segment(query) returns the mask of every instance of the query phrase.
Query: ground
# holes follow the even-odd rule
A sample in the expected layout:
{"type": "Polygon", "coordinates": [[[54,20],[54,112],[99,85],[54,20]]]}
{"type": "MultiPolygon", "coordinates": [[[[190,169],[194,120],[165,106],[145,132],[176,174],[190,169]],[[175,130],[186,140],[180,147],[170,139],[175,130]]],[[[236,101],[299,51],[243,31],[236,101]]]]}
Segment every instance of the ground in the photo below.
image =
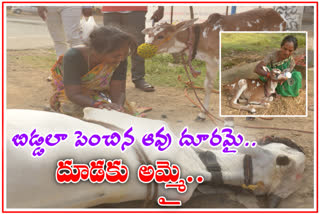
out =
{"type": "MultiPolygon", "coordinates": [[[[256,140],[267,135],[275,135],[281,137],[287,137],[293,140],[304,149],[306,156],[306,166],[303,185],[297,191],[282,202],[279,207],[282,208],[314,208],[314,202],[314,135],[293,130],[277,130],[277,128],[283,128],[310,131],[314,131],[314,113],[311,108],[308,112],[308,117],[291,117],[275,118],[272,120],[265,120],[258,118],[253,121],[247,121],[243,118],[235,118],[235,132],[241,133],[249,140],[256,140]],[[257,127],[271,127],[276,129],[263,129],[257,127]],[[243,126],[249,126],[255,128],[246,128],[243,126]]],[[[7,108],[47,110],[48,101],[52,91],[51,87],[51,83],[46,80],[49,75],[49,69],[51,65],[44,66],[43,64],[32,63],[21,60],[21,56],[32,56],[31,61],[36,59],[37,56],[52,55],[52,50],[44,49],[39,49],[35,50],[21,50],[17,51],[9,50],[7,53],[6,85],[7,91],[7,108]]],[[[135,102],[138,106],[152,107],[152,111],[145,114],[147,118],[163,120],[167,122],[173,131],[178,135],[184,126],[188,126],[193,133],[200,131],[210,133],[216,126],[223,127],[222,123],[218,121],[214,122],[208,119],[202,122],[193,121],[200,110],[187,100],[182,89],[155,86],[157,91],[150,93],[143,92],[135,88],[128,77],[127,86],[127,100],[135,102]]],[[[209,208],[232,208],[255,207],[256,205],[252,200],[251,195],[246,193],[233,193],[221,192],[218,194],[214,194],[207,197],[197,197],[192,199],[183,206],[187,208],[194,207],[209,208]]],[[[215,116],[219,116],[219,94],[212,94],[210,110],[215,116]]],[[[313,82],[309,79],[308,84],[308,105],[313,104],[314,88],[313,82]]],[[[128,207],[139,207],[143,205],[141,202],[131,202],[122,205],[128,207]]],[[[197,91],[200,97],[203,97],[203,91],[197,91]]],[[[192,98],[192,92],[190,89],[188,92],[192,98]]],[[[311,70],[309,74],[314,75],[311,70]]]]}

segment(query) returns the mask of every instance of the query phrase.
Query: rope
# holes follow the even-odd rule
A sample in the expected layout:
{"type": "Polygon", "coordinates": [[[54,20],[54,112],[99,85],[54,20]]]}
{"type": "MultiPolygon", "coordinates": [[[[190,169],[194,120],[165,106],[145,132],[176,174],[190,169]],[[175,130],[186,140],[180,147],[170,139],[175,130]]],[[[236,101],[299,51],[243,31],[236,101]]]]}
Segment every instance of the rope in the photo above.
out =
{"type": "MultiPolygon", "coordinates": [[[[200,109],[201,109],[201,106],[198,104],[192,99],[190,97],[187,92],[187,88],[185,88],[184,93],[185,96],[189,101],[200,109]]],[[[217,121],[222,122],[224,121],[219,118],[215,117],[211,114],[206,115],[215,123],[214,119],[219,120],[217,121]]]]}
{"type": "Polygon", "coordinates": [[[285,131],[292,131],[311,134],[315,133],[312,131],[308,131],[296,129],[282,128],[272,127],[268,127],[252,126],[242,125],[238,125],[238,126],[246,128],[257,129],[268,129],[275,130],[280,131],[278,130],[285,131]]]}
{"type": "MultiPolygon", "coordinates": [[[[221,122],[222,122],[224,121],[217,117],[216,117],[209,112],[204,106],[202,102],[200,100],[195,89],[196,88],[192,88],[195,96],[196,96],[197,100],[200,105],[200,106],[196,105],[197,106],[200,108],[201,105],[201,107],[204,111],[206,115],[210,118],[213,123],[216,124],[215,119],[221,122]]],[[[193,85],[187,68],[185,60],[183,56],[181,56],[185,71],[189,80],[190,83],[191,81],[191,85],[193,85]]]]}
{"type": "MultiPolygon", "coordinates": [[[[192,88],[197,89],[204,90],[204,88],[199,86],[195,86],[192,81],[183,81],[180,74],[179,76],[178,74],[177,80],[178,78],[178,81],[185,83],[187,87],[191,88],[192,90],[192,88]]],[[[214,93],[219,94],[219,90],[212,89],[212,93],[214,93]]]]}

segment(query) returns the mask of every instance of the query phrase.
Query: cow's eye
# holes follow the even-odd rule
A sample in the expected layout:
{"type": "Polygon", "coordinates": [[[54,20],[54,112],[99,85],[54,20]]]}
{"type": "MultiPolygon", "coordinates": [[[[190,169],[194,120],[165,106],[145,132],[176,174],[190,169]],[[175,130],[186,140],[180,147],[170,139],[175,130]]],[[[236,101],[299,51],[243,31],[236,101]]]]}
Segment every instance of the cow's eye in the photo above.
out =
{"type": "Polygon", "coordinates": [[[160,35],[156,37],[158,38],[156,39],[164,39],[164,36],[160,35]]]}

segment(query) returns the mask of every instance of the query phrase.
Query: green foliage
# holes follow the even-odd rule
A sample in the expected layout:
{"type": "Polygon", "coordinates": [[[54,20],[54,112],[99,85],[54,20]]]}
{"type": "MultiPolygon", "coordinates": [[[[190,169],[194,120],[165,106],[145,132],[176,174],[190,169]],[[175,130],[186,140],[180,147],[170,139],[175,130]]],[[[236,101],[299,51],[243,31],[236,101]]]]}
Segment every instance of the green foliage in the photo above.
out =
{"type": "MultiPolygon", "coordinates": [[[[160,54],[145,60],[145,66],[146,74],[145,79],[151,84],[156,85],[154,86],[175,87],[181,88],[185,87],[185,82],[189,81],[184,68],[183,64],[175,64],[173,58],[171,54],[160,54]],[[181,78],[182,82],[178,81],[178,76],[182,77],[181,78]]],[[[201,61],[197,60],[193,60],[192,64],[194,69],[201,71],[201,76],[200,74],[197,78],[193,78],[190,74],[191,81],[192,80],[196,86],[203,87],[204,79],[205,79],[206,71],[205,63],[201,61]]],[[[130,59],[128,68],[130,66],[130,59]]],[[[218,87],[217,83],[215,87],[218,87]]],[[[218,83],[218,81],[215,82],[218,83]]]]}
{"type": "Polygon", "coordinates": [[[306,33],[292,33],[288,32],[284,33],[275,33],[269,32],[271,33],[221,33],[221,54],[222,58],[221,60],[222,66],[222,70],[228,69],[238,64],[243,63],[248,63],[260,60],[262,60],[264,56],[275,50],[280,48],[281,43],[284,37],[288,35],[293,35],[297,38],[298,42],[298,48],[306,48],[306,33]]]}
{"type": "Polygon", "coordinates": [[[289,35],[293,35],[297,38],[298,42],[298,48],[305,48],[306,42],[306,37],[304,33],[221,33],[221,43],[222,47],[221,51],[222,57],[227,56],[235,52],[244,51],[253,51],[257,53],[263,54],[275,48],[279,48],[282,40],[285,36],[289,35]]]}
{"type": "Polygon", "coordinates": [[[32,54],[28,55],[22,55],[19,57],[20,63],[26,66],[35,67],[43,69],[51,70],[50,69],[54,64],[56,61],[56,56],[54,50],[46,50],[45,53],[41,54],[33,55],[32,54]]]}

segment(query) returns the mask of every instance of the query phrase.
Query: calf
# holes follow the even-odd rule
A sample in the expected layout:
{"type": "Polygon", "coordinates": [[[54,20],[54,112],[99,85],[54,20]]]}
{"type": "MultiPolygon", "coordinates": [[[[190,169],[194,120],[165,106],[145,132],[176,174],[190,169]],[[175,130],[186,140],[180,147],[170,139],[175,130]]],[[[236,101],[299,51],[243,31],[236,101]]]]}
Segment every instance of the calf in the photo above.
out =
{"type": "Polygon", "coordinates": [[[68,116],[56,113],[30,110],[7,110],[6,143],[5,147],[6,207],[11,208],[70,208],[89,207],[106,203],[117,203],[126,201],[143,200],[149,197],[164,196],[170,200],[180,200],[184,202],[188,201],[199,186],[197,182],[189,183],[186,192],[182,194],[173,189],[165,189],[163,184],[152,183],[148,185],[138,181],[137,170],[142,163],[154,164],[156,160],[168,160],[180,166],[181,177],[194,176],[202,175],[206,183],[214,187],[225,185],[241,186],[245,188],[251,187],[255,195],[266,195],[270,197],[272,207],[276,206],[279,200],[287,197],[296,190],[302,180],[304,169],[305,156],[300,147],[290,141],[284,142],[280,139],[272,138],[263,144],[252,147],[240,147],[236,154],[226,154],[221,152],[221,148],[210,146],[206,144],[194,150],[188,147],[179,147],[178,138],[164,121],[139,118],[119,112],[104,109],[86,108],[84,111],[87,122],[68,116]],[[73,158],[75,163],[87,163],[92,160],[104,159],[108,160],[121,159],[130,169],[130,178],[126,183],[118,184],[113,184],[106,182],[100,184],[87,182],[60,184],[55,180],[54,174],[57,168],[57,161],[73,158]],[[157,148],[150,146],[141,146],[141,142],[137,142],[123,153],[119,147],[108,147],[102,142],[94,147],[88,145],[76,147],[74,143],[78,138],[74,131],[81,131],[87,136],[112,134],[111,129],[125,130],[133,126],[132,136],[138,141],[147,133],[153,133],[163,126],[172,137],[172,143],[169,149],[161,152],[157,148]],[[62,142],[53,147],[46,144],[40,145],[47,150],[42,157],[32,157],[33,146],[16,147],[12,141],[13,137],[19,133],[31,133],[34,128],[42,136],[46,136],[50,133],[64,133],[68,134],[67,142],[62,142]],[[99,122],[99,126],[91,122],[99,122]],[[106,123],[110,128],[106,128],[106,123]],[[149,185],[153,185],[151,189],[149,185]]]}
{"type": "MultiPolygon", "coordinates": [[[[286,23],[277,12],[272,9],[265,9],[259,8],[242,13],[226,16],[217,13],[210,15],[206,21],[200,24],[194,24],[196,19],[181,22],[176,25],[171,25],[166,23],[158,25],[152,28],[144,29],[142,32],[147,35],[147,42],[157,46],[158,48],[157,53],[185,53],[205,62],[206,64],[206,76],[204,84],[205,91],[204,108],[208,110],[209,108],[209,101],[217,71],[218,71],[219,67],[218,61],[219,57],[219,31],[281,31],[285,29],[286,23]]],[[[205,116],[204,110],[198,114],[198,118],[204,120],[205,116]]],[[[194,77],[198,74],[194,73],[194,77]]]]}
{"type": "Polygon", "coordinates": [[[271,73],[271,78],[268,78],[267,82],[265,83],[260,80],[245,79],[241,79],[232,83],[228,84],[223,87],[226,90],[228,90],[232,97],[230,101],[230,107],[237,109],[244,110],[254,113],[256,112],[256,108],[267,108],[270,106],[270,102],[274,99],[272,95],[276,93],[275,88],[277,87],[278,83],[287,80],[287,73],[281,73],[281,70],[277,69],[274,69],[270,72],[268,68],[264,66],[263,68],[267,71],[271,73]],[[243,101],[246,105],[237,104],[239,100],[242,104],[243,101]]]}

